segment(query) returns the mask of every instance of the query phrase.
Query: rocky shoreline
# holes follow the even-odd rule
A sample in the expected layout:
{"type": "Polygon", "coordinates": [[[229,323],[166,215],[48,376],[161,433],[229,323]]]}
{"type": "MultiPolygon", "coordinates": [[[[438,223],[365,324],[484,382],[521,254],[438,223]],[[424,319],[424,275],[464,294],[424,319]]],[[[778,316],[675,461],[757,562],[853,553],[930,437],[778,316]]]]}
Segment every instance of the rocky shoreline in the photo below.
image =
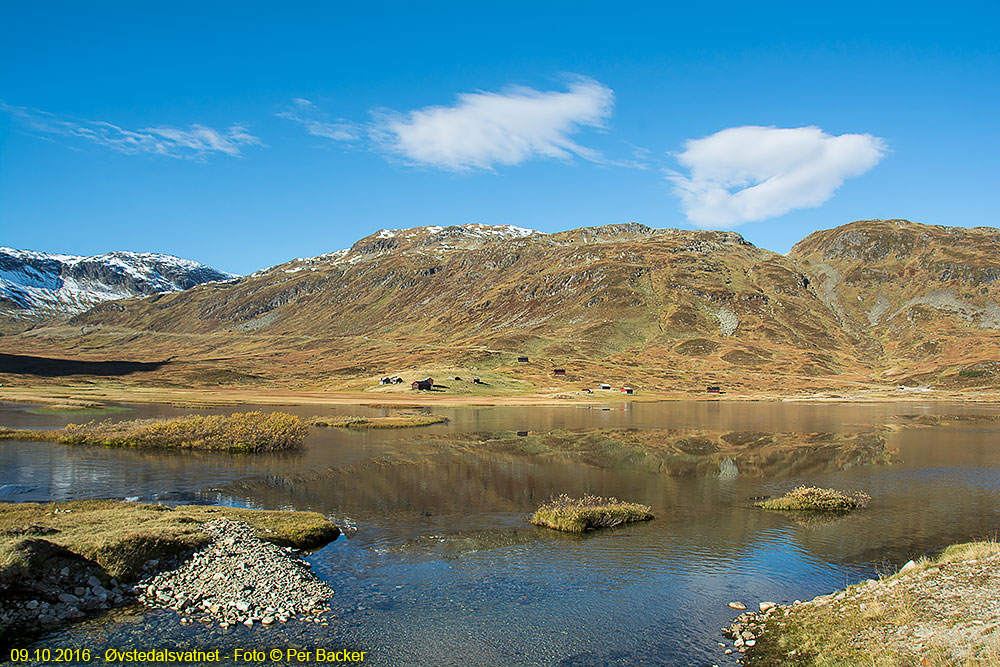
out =
{"type": "MultiPolygon", "coordinates": [[[[899,665],[995,665],[1000,656],[1000,546],[994,541],[951,546],[934,560],[909,561],[896,574],[878,579],[869,579],[842,590],[785,606],[763,601],[757,611],[746,611],[721,630],[734,643],[725,654],[741,654],[739,662],[759,666],[794,664],[860,664],[899,665]]],[[[733,608],[746,608],[740,603],[730,603],[733,608]]]]}
{"type": "Polygon", "coordinates": [[[217,623],[223,628],[241,624],[251,627],[256,623],[267,625],[277,622],[285,622],[297,617],[307,621],[325,623],[322,617],[329,609],[327,602],[335,592],[311,572],[308,563],[297,556],[295,550],[289,547],[279,547],[256,537],[254,529],[246,523],[223,519],[204,524],[203,530],[211,536],[212,542],[176,568],[142,580],[134,586],[137,599],[148,606],[172,609],[181,614],[181,622],[217,623]]]}
{"type": "Polygon", "coordinates": [[[119,606],[132,599],[128,588],[113,578],[103,582],[95,573],[99,570],[82,561],[68,563],[60,569],[49,573],[35,584],[35,594],[29,599],[0,599],[0,630],[22,628],[27,629],[38,628],[48,630],[61,624],[77,620],[119,606]]]}
{"type": "MultiPolygon", "coordinates": [[[[17,547],[29,562],[45,563],[32,576],[0,581],[0,640],[31,636],[136,602],[152,607],[176,610],[182,624],[201,622],[229,626],[281,623],[295,619],[324,624],[333,590],[312,573],[296,548],[276,545],[257,536],[258,530],[247,522],[221,517],[201,524],[198,529],[209,539],[200,549],[148,560],[137,575],[124,582],[110,576],[99,564],[66,548],[35,536],[24,540],[17,547]]],[[[56,530],[33,524],[24,530],[31,535],[46,535],[56,530]]]]}

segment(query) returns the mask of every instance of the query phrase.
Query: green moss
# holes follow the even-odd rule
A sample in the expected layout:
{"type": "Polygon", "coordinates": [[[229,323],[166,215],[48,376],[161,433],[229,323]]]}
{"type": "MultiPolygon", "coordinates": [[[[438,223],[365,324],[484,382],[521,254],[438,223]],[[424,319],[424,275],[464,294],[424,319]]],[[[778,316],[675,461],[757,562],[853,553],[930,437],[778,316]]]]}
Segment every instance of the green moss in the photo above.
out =
{"type": "Polygon", "coordinates": [[[576,499],[564,494],[542,505],[530,518],[531,523],[562,531],[582,533],[602,528],[615,526],[630,522],[644,521],[654,519],[649,506],[639,504],[622,502],[614,498],[605,498],[589,495],[576,499]]]}

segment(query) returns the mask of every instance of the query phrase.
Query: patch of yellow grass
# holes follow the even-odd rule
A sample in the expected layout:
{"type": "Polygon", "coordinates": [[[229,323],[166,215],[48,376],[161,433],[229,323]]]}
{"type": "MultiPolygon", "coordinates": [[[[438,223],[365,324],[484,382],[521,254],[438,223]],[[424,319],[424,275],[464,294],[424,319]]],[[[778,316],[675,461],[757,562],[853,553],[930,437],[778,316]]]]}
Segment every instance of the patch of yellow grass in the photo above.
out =
{"type": "Polygon", "coordinates": [[[601,528],[617,526],[624,523],[649,520],[654,518],[650,511],[650,506],[623,502],[613,498],[604,498],[587,494],[577,500],[564,494],[542,505],[530,518],[531,523],[562,531],[583,533],[601,528]]]}
{"type": "Polygon", "coordinates": [[[301,418],[287,413],[254,411],[229,415],[192,415],[167,419],[150,419],[123,421],[110,420],[67,425],[64,429],[55,431],[0,429],[0,439],[18,439],[38,441],[54,441],[66,444],[148,449],[157,448],[191,449],[254,453],[292,449],[300,446],[308,432],[308,426],[301,418]]]}
{"type": "Polygon", "coordinates": [[[447,418],[439,415],[409,414],[398,414],[389,416],[375,417],[361,417],[357,416],[345,417],[314,417],[308,420],[309,425],[322,427],[357,428],[403,428],[424,426],[448,422],[447,418]]]}
{"type": "Polygon", "coordinates": [[[793,511],[811,511],[844,512],[865,507],[870,499],[868,495],[862,492],[849,493],[836,490],[813,487],[800,486],[780,497],[766,500],[755,503],[757,507],[770,510],[793,511]]]}
{"type": "Polygon", "coordinates": [[[282,546],[301,548],[316,548],[336,538],[340,531],[328,520],[316,512],[284,512],[195,505],[173,507],[108,500],[87,500],[55,503],[0,503],[0,586],[27,576],[37,576],[44,568],[44,562],[57,551],[52,545],[95,562],[110,575],[126,579],[136,576],[143,564],[149,560],[198,548],[209,541],[201,529],[201,523],[224,517],[247,522],[255,528],[260,538],[282,546]]]}

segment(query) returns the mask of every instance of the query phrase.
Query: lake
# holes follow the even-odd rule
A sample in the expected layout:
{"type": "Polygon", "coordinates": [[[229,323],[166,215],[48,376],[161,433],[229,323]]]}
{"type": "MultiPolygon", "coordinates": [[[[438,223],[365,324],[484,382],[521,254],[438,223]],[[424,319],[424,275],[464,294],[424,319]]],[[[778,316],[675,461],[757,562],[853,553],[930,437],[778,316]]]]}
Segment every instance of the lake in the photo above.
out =
{"type": "MultiPolygon", "coordinates": [[[[366,650],[368,665],[735,665],[722,651],[720,628],[737,614],[726,603],[803,600],[895,569],[905,561],[951,543],[995,535],[1000,523],[1000,423],[986,406],[925,403],[861,404],[694,402],[618,403],[600,406],[433,408],[450,422],[418,429],[378,430],[312,429],[302,453],[263,456],[127,451],[20,442],[0,443],[0,500],[17,502],[113,497],[168,503],[202,503],[322,512],[346,528],[344,537],[308,557],[314,571],[336,589],[329,627],[291,622],[281,627],[228,629],[182,626],[174,612],[129,608],[43,636],[34,647],[143,648],[254,648],[314,647],[366,650]],[[552,495],[588,492],[649,504],[656,520],[579,537],[529,526],[524,518],[552,495]],[[781,493],[801,484],[865,491],[872,497],[868,509],[843,517],[805,518],[752,509],[750,498],[781,493]],[[740,450],[732,456],[649,455],[607,443],[607,432],[691,446],[732,441],[740,450]],[[575,441],[604,443],[579,450],[575,441]]],[[[29,414],[25,405],[0,405],[0,425],[19,428],[53,428],[92,417],[29,414]]],[[[235,411],[136,405],[113,419],[235,411]]],[[[386,414],[384,407],[274,407],[301,415],[386,414]]]]}

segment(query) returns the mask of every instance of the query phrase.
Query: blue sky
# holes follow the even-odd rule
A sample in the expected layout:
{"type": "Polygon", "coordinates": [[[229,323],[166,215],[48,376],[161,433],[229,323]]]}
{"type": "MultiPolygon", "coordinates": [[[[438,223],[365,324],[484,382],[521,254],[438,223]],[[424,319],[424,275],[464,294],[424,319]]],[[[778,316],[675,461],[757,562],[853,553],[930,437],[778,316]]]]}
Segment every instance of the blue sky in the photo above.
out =
{"type": "Polygon", "coordinates": [[[860,219],[899,217],[932,224],[997,226],[1000,209],[1000,46],[995,34],[1000,15],[997,3],[839,3],[812,9],[808,3],[635,3],[623,9],[606,2],[400,3],[128,2],[6,2],[0,11],[0,245],[81,255],[123,249],[172,253],[238,273],[339,249],[378,229],[468,223],[511,224],[548,231],[629,221],[660,227],[734,229],[758,245],[783,253],[809,232],[860,219]]]}

